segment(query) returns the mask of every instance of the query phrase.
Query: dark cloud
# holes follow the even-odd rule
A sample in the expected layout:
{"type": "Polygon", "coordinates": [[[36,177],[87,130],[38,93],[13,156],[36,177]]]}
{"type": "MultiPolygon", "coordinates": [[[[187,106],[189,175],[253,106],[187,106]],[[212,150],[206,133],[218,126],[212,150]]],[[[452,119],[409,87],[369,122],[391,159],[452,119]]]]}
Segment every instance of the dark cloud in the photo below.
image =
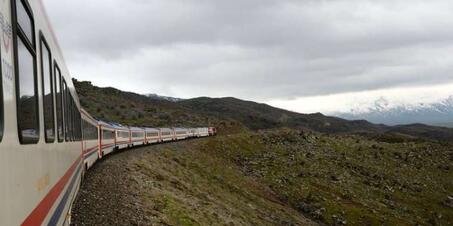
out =
{"type": "Polygon", "coordinates": [[[270,100],[398,87],[428,85],[453,82],[453,59],[447,55],[453,50],[453,15],[453,2],[446,0],[423,1],[419,0],[278,0],[235,0],[225,1],[203,0],[99,0],[95,1],[83,0],[76,1],[44,0],[70,69],[75,77],[91,80],[100,85],[108,85],[144,93],[156,93],[189,97],[204,95],[211,96],[232,96],[263,101],[270,100]]]}

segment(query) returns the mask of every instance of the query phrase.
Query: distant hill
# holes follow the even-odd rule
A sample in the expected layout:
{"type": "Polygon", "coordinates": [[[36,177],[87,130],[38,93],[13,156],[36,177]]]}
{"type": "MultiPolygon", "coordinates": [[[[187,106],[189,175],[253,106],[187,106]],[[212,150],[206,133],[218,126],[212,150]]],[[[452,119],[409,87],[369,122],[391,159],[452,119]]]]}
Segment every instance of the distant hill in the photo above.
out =
{"type": "Polygon", "coordinates": [[[385,126],[372,124],[365,121],[350,121],[334,117],[325,116],[319,113],[315,114],[301,114],[250,101],[246,101],[230,97],[224,98],[211,98],[203,97],[178,102],[183,106],[202,115],[209,115],[221,118],[225,118],[237,120],[249,128],[254,130],[263,129],[268,129],[284,127],[299,128],[303,128],[323,132],[341,133],[342,132],[347,133],[351,132],[356,133],[373,133],[385,131],[385,126]]]}
{"type": "Polygon", "coordinates": [[[161,96],[156,94],[146,94],[148,95],[144,95],[152,99],[159,100],[166,100],[172,102],[176,102],[184,100],[185,99],[179,98],[165,96],[161,96]]]}
{"type": "Polygon", "coordinates": [[[349,134],[359,134],[369,136],[376,136],[384,134],[399,134],[406,138],[421,138],[447,140],[453,140],[453,129],[442,128],[417,124],[406,126],[387,126],[380,124],[373,124],[364,120],[351,121],[335,117],[326,116],[319,113],[313,114],[301,114],[250,101],[246,101],[230,97],[224,98],[212,98],[204,97],[185,100],[173,101],[146,96],[128,92],[124,92],[114,88],[102,88],[94,86],[89,82],[81,82],[74,80],[75,86],[79,94],[82,106],[96,118],[115,121],[129,125],[157,127],[162,126],[204,126],[208,125],[220,128],[222,132],[232,132],[244,130],[256,130],[280,128],[284,127],[309,130],[326,133],[349,134]]]}
{"type": "Polygon", "coordinates": [[[337,116],[351,120],[364,119],[374,123],[381,123],[389,125],[409,124],[420,123],[431,125],[453,127],[453,95],[434,103],[423,103],[423,102],[412,104],[403,104],[395,103],[383,97],[376,100],[372,105],[364,107],[362,106],[352,109],[349,112],[333,114],[337,116]]]}

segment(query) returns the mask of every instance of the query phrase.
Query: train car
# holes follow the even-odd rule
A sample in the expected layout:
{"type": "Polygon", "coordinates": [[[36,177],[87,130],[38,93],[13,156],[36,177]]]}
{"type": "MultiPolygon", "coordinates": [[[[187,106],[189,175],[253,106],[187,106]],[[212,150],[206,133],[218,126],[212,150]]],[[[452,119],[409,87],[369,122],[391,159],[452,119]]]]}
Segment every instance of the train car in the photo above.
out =
{"type": "Polygon", "coordinates": [[[113,126],[115,130],[115,141],[116,149],[121,150],[121,149],[125,149],[131,146],[131,136],[130,129],[127,127],[123,126],[119,124],[115,124],[111,126],[113,126]]]}
{"type": "Polygon", "coordinates": [[[160,128],[161,140],[162,142],[166,142],[175,140],[174,132],[173,129],[167,128],[160,128]]]}
{"type": "Polygon", "coordinates": [[[115,130],[114,126],[113,126],[109,123],[101,121],[98,122],[99,132],[99,155],[98,153],[99,158],[103,158],[102,157],[111,153],[115,151],[116,147],[116,143],[115,130]]]}
{"type": "Polygon", "coordinates": [[[187,129],[189,130],[189,136],[190,138],[194,138],[198,137],[198,129],[196,128],[191,128],[187,129]]]}
{"type": "Polygon", "coordinates": [[[198,132],[198,137],[205,137],[209,136],[209,128],[205,127],[203,128],[197,128],[198,132]]]}
{"type": "Polygon", "coordinates": [[[84,163],[85,170],[88,170],[98,159],[102,157],[99,146],[100,145],[99,141],[99,128],[98,121],[90,115],[83,108],[81,109],[82,117],[82,148],[84,163]]]}
{"type": "Polygon", "coordinates": [[[160,130],[155,128],[145,128],[146,138],[146,144],[150,144],[157,143],[161,142],[161,137],[160,130]]]}
{"type": "Polygon", "coordinates": [[[189,129],[183,128],[174,128],[175,139],[177,140],[181,140],[186,139],[189,137],[189,129]]]}
{"type": "Polygon", "coordinates": [[[50,26],[41,0],[1,0],[0,5],[0,21],[1,25],[0,46],[1,67],[0,74],[0,190],[0,225],[62,225],[68,222],[71,205],[78,190],[83,170],[81,143],[82,136],[80,107],[79,100],[60,48],[50,26]]]}
{"type": "Polygon", "coordinates": [[[146,144],[146,140],[145,131],[143,128],[133,127],[129,127],[131,140],[130,141],[132,146],[140,146],[146,144]]]}

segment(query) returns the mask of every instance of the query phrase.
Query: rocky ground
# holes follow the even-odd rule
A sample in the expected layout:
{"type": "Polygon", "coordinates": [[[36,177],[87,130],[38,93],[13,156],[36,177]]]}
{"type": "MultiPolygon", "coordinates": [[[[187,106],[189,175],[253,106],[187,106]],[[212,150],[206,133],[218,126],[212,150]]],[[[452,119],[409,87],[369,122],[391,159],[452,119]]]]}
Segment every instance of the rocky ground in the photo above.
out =
{"type": "Polygon", "coordinates": [[[203,155],[197,148],[200,140],[194,140],[177,143],[158,145],[135,149],[115,154],[97,163],[87,174],[75,203],[73,211],[72,225],[318,225],[287,205],[279,200],[274,192],[258,183],[243,176],[238,167],[225,165],[224,161],[213,156],[203,155]]]}
{"type": "Polygon", "coordinates": [[[389,137],[367,138],[350,135],[328,135],[311,132],[281,129],[272,131],[250,132],[141,148],[116,154],[98,163],[88,174],[75,204],[73,225],[318,225],[453,225],[453,145],[448,143],[421,141],[408,141],[389,137]]]}

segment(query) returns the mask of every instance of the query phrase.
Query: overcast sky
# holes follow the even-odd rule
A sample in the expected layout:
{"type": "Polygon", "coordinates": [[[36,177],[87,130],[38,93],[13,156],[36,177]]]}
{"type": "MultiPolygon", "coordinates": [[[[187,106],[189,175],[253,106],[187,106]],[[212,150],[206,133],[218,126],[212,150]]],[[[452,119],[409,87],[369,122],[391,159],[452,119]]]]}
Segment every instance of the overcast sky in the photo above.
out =
{"type": "Polygon", "coordinates": [[[100,86],[111,86],[124,90],[142,93],[154,93],[185,98],[204,96],[218,97],[229,96],[269,103],[273,105],[302,112],[312,112],[319,111],[327,113],[345,109],[357,102],[370,102],[383,96],[403,99],[407,102],[419,101],[421,97],[434,100],[453,93],[453,1],[449,0],[265,0],[81,0],[74,1],[43,0],[73,77],[82,80],[89,80],[100,86]]]}

